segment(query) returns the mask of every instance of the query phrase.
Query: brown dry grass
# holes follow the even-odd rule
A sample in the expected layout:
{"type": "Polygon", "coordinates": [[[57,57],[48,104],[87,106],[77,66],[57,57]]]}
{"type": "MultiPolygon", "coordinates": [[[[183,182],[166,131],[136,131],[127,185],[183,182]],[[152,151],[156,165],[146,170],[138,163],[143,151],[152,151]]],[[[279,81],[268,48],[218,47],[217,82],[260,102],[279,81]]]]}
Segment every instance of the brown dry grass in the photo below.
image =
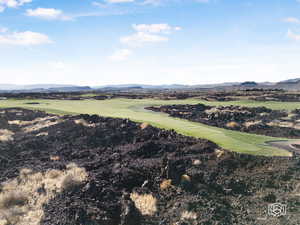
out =
{"type": "Polygon", "coordinates": [[[220,149],[216,149],[215,152],[215,153],[217,157],[218,158],[222,157],[222,156],[225,152],[225,151],[220,149]]]}
{"type": "Polygon", "coordinates": [[[70,179],[72,184],[79,184],[86,180],[88,176],[84,168],[80,168],[75,164],[69,164],[66,170],[50,170],[44,173],[39,172],[35,173],[29,169],[22,169],[18,178],[13,179],[1,184],[2,188],[0,194],[0,225],[8,225],[12,224],[17,225],[39,225],[44,215],[43,209],[43,205],[48,203],[52,199],[59,193],[70,187],[70,179]],[[66,180],[68,180],[68,185],[66,185],[66,180]],[[44,190],[42,192],[38,190],[44,190]]]}
{"type": "Polygon", "coordinates": [[[58,156],[50,156],[50,160],[53,161],[59,161],[60,159],[60,157],[58,156]]]}
{"type": "Polygon", "coordinates": [[[195,212],[187,211],[183,211],[181,215],[181,220],[185,221],[188,220],[197,220],[198,217],[196,213],[195,212]]]}
{"type": "Polygon", "coordinates": [[[231,128],[236,128],[240,126],[239,123],[232,121],[230,123],[229,121],[226,125],[226,127],[231,128]]]}
{"type": "Polygon", "coordinates": [[[42,121],[44,122],[40,122],[36,124],[25,127],[23,129],[24,132],[28,133],[40,130],[41,129],[56,125],[57,123],[58,125],[59,121],[42,121]]]}
{"type": "Polygon", "coordinates": [[[201,165],[202,162],[198,159],[194,160],[193,159],[192,163],[194,166],[198,166],[201,165]]]}
{"type": "Polygon", "coordinates": [[[44,136],[48,136],[48,132],[42,132],[36,135],[37,137],[44,136]]]}
{"type": "Polygon", "coordinates": [[[145,129],[150,125],[148,123],[142,123],[140,126],[140,127],[143,131],[145,129]]]}
{"type": "Polygon", "coordinates": [[[132,192],[130,196],[132,200],[135,204],[136,208],[140,211],[142,215],[146,215],[153,216],[157,211],[157,200],[153,195],[149,194],[143,194],[141,195],[135,192],[132,192]]]}
{"type": "Polygon", "coordinates": [[[11,131],[6,129],[0,129],[0,142],[12,141],[13,140],[13,136],[15,134],[11,131]]]}
{"type": "Polygon", "coordinates": [[[26,121],[18,120],[8,121],[8,124],[13,125],[25,126],[29,125],[33,125],[33,124],[45,121],[53,120],[54,119],[58,119],[58,117],[56,116],[48,116],[46,117],[41,117],[34,119],[36,120],[26,121]]]}
{"type": "Polygon", "coordinates": [[[172,180],[170,179],[166,179],[168,180],[163,180],[160,185],[160,189],[163,190],[165,190],[171,187],[172,187],[172,180]]]}
{"type": "Polygon", "coordinates": [[[181,176],[181,181],[184,182],[191,182],[191,177],[189,175],[185,174],[181,176]]]}
{"type": "Polygon", "coordinates": [[[244,123],[244,126],[247,128],[252,127],[250,126],[256,125],[262,123],[262,121],[260,120],[256,120],[258,121],[249,121],[244,123]]]}
{"type": "Polygon", "coordinates": [[[78,119],[73,121],[75,122],[75,123],[79,125],[82,125],[86,127],[96,127],[96,124],[92,123],[93,124],[88,123],[86,120],[82,119],[78,119]]]}
{"type": "Polygon", "coordinates": [[[38,118],[34,120],[30,121],[23,121],[19,120],[9,121],[7,122],[11,125],[16,125],[21,126],[23,127],[23,131],[27,133],[40,130],[41,129],[55,125],[59,123],[60,121],[58,117],[56,116],[48,116],[46,117],[38,118]]]}

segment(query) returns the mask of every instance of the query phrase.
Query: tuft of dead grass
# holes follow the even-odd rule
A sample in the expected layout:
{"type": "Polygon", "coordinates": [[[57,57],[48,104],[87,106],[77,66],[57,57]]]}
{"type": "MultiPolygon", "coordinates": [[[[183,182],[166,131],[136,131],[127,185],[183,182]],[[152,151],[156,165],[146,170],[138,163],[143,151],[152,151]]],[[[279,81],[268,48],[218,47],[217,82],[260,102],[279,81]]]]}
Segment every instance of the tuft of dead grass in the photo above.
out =
{"type": "Polygon", "coordinates": [[[225,153],[225,151],[220,149],[217,149],[216,148],[215,153],[217,157],[218,158],[222,157],[225,153]]]}
{"type": "Polygon", "coordinates": [[[58,119],[57,121],[45,121],[37,123],[36,124],[24,127],[23,130],[26,133],[28,133],[40,130],[44,128],[46,128],[52,126],[53,126],[59,123],[58,119]]]}
{"type": "Polygon", "coordinates": [[[49,116],[45,117],[40,117],[30,121],[26,121],[18,120],[8,121],[8,124],[12,125],[16,125],[23,126],[32,125],[36,123],[52,120],[56,120],[59,118],[56,116],[49,116]]]}
{"type": "Polygon", "coordinates": [[[194,166],[198,166],[201,165],[202,162],[198,159],[194,160],[193,159],[192,163],[194,166]]]}
{"type": "Polygon", "coordinates": [[[48,203],[52,199],[59,193],[70,187],[65,184],[66,180],[70,180],[77,185],[83,182],[87,179],[88,175],[84,168],[80,168],[74,163],[67,165],[66,170],[49,170],[43,173],[39,172],[35,173],[30,169],[25,168],[20,171],[19,177],[8,181],[1,184],[2,188],[0,195],[0,225],[39,225],[44,215],[43,209],[43,205],[48,203]],[[44,190],[42,192],[38,190],[44,190]]]}
{"type": "Polygon", "coordinates": [[[0,129],[0,142],[3,142],[12,141],[13,139],[14,132],[11,131],[6,129],[0,129]]]}
{"type": "Polygon", "coordinates": [[[96,124],[94,123],[88,123],[86,120],[82,119],[81,119],[74,120],[75,123],[79,125],[81,125],[87,127],[96,127],[96,124]]]}
{"type": "Polygon", "coordinates": [[[135,204],[136,208],[140,211],[142,215],[146,215],[153,216],[157,211],[157,200],[153,195],[149,194],[143,194],[141,195],[135,192],[131,193],[130,197],[135,204]]]}
{"type": "Polygon", "coordinates": [[[181,182],[186,182],[190,183],[191,181],[191,177],[189,175],[185,174],[181,176],[181,182]]]}
{"type": "Polygon", "coordinates": [[[249,121],[244,123],[244,125],[246,128],[250,128],[249,127],[257,125],[262,123],[262,121],[261,120],[257,120],[255,121],[249,121]]]}
{"type": "Polygon", "coordinates": [[[143,131],[145,129],[150,125],[148,123],[142,123],[140,126],[140,127],[143,131]]]}
{"type": "Polygon", "coordinates": [[[55,125],[59,123],[59,117],[55,116],[49,116],[45,117],[37,118],[35,120],[29,121],[24,121],[18,120],[8,121],[8,124],[13,125],[23,126],[23,131],[27,133],[40,130],[41,129],[55,125]]]}
{"type": "Polygon", "coordinates": [[[196,213],[195,212],[187,211],[183,211],[181,215],[181,220],[185,221],[190,220],[197,220],[198,217],[196,213]]]}
{"type": "Polygon", "coordinates": [[[59,161],[60,159],[60,157],[58,156],[50,156],[50,160],[53,161],[59,161]]]}
{"type": "Polygon", "coordinates": [[[231,128],[236,128],[240,126],[239,123],[232,121],[230,123],[229,121],[226,125],[226,127],[231,128]]]}
{"type": "Polygon", "coordinates": [[[44,136],[48,136],[48,132],[42,132],[36,135],[37,137],[44,136]]]}
{"type": "Polygon", "coordinates": [[[161,190],[165,190],[171,187],[172,187],[172,180],[170,179],[166,179],[168,180],[163,180],[161,184],[160,183],[160,188],[161,190]]]}

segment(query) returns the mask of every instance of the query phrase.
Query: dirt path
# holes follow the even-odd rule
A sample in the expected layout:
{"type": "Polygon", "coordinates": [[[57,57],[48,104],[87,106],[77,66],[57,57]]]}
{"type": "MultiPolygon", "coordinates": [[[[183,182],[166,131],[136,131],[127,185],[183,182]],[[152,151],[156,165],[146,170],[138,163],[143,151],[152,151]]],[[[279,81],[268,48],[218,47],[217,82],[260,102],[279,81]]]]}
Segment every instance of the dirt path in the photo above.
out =
{"type": "Polygon", "coordinates": [[[269,141],[265,143],[269,145],[269,146],[278,147],[276,148],[284,149],[293,153],[298,154],[300,155],[300,141],[298,138],[297,140],[293,140],[285,141],[287,140],[277,141],[269,141]]]}

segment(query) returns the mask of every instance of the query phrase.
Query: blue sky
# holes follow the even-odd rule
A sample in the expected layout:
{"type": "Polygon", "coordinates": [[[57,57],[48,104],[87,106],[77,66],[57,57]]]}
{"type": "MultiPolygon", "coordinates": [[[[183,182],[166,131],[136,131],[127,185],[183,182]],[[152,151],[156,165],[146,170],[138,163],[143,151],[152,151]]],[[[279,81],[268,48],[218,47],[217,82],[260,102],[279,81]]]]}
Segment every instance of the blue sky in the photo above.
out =
{"type": "Polygon", "coordinates": [[[1,83],[29,84],[40,83],[54,83],[88,85],[123,84],[127,83],[166,84],[176,83],[187,84],[196,84],[252,80],[261,81],[277,81],[296,77],[300,77],[300,0],[106,0],[0,0],[0,69],[1,83]]]}

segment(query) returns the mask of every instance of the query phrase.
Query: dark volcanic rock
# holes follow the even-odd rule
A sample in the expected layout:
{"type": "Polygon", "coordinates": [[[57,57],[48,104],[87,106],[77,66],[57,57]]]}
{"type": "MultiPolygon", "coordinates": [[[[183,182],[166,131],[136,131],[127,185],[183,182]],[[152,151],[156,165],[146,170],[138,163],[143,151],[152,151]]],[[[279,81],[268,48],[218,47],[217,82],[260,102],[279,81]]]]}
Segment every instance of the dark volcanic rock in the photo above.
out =
{"type": "Polygon", "coordinates": [[[257,134],[277,137],[296,138],[300,137],[300,124],[299,122],[300,114],[297,109],[293,111],[294,116],[287,119],[288,113],[280,110],[274,110],[264,107],[253,107],[229,106],[220,106],[216,107],[199,104],[196,105],[166,105],[158,107],[148,107],[147,109],[158,112],[163,112],[168,114],[171,116],[185,119],[206,124],[209,125],[224,128],[257,134]],[[290,125],[284,125],[287,121],[290,125]]]}
{"type": "MultiPolygon", "coordinates": [[[[236,154],[219,148],[215,144],[205,140],[183,136],[171,131],[163,130],[148,126],[142,130],[140,125],[125,119],[116,119],[85,115],[57,117],[42,112],[18,109],[8,109],[0,111],[0,127],[14,132],[13,140],[0,142],[0,183],[18,177],[20,169],[28,168],[36,172],[44,172],[50,169],[64,170],[67,164],[72,162],[85,169],[88,174],[88,179],[72,188],[66,189],[43,206],[44,216],[41,225],[102,225],[199,224],[225,225],[274,224],[300,224],[299,215],[299,189],[300,162],[298,158],[270,158],[236,154]],[[267,206],[275,201],[288,204],[288,219],[284,217],[277,218],[269,217],[266,213],[267,206]],[[8,122],[13,120],[32,121],[40,129],[27,129],[29,124],[8,122]],[[48,118],[48,126],[40,127],[42,118],[48,118]],[[268,217],[267,221],[258,221],[258,217],[268,217]],[[136,201],[132,194],[140,197],[140,202],[136,201]],[[147,208],[141,210],[141,204],[147,208]]],[[[42,195],[44,191],[41,187],[38,191],[42,195]]]]}

